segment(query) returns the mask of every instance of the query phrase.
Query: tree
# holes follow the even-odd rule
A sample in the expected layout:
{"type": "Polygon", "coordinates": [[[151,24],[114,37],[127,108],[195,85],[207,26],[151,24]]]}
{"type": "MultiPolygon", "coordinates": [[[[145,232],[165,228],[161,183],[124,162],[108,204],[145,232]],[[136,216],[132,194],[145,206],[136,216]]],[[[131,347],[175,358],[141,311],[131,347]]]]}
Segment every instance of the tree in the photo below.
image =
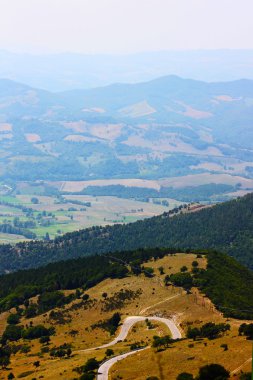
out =
{"type": "Polygon", "coordinates": [[[70,347],[68,349],[67,347],[66,353],[67,357],[70,357],[72,353],[72,351],[70,347]]]}
{"type": "Polygon", "coordinates": [[[99,366],[99,362],[94,358],[89,358],[91,359],[88,359],[83,367],[83,371],[85,372],[88,372],[96,370],[99,366]]]}
{"type": "Polygon", "coordinates": [[[154,273],[154,269],[151,267],[143,267],[144,275],[147,277],[153,277],[154,273]]]}
{"type": "Polygon", "coordinates": [[[195,342],[196,338],[200,337],[201,334],[200,329],[196,328],[197,327],[193,328],[189,327],[187,331],[187,334],[186,335],[188,339],[193,339],[195,342]]]}
{"type": "Polygon", "coordinates": [[[47,344],[48,345],[50,341],[50,336],[42,336],[39,340],[40,343],[43,344],[47,344]]]}
{"type": "Polygon", "coordinates": [[[105,353],[106,356],[110,356],[114,355],[114,351],[113,350],[108,348],[105,353]]]}
{"type": "Polygon", "coordinates": [[[191,288],[193,284],[193,280],[191,274],[187,272],[188,273],[180,273],[172,274],[170,277],[171,282],[175,285],[181,287],[182,287],[187,290],[191,289],[191,288]]]}
{"type": "Polygon", "coordinates": [[[239,330],[239,335],[243,335],[247,337],[248,340],[253,340],[253,323],[249,324],[244,323],[240,325],[239,330]]]}
{"type": "Polygon", "coordinates": [[[104,293],[103,291],[102,296],[105,300],[106,299],[108,295],[105,291],[104,293]]]}
{"type": "Polygon", "coordinates": [[[229,377],[229,372],[222,366],[218,364],[212,364],[208,365],[201,367],[199,371],[199,375],[197,376],[196,380],[227,380],[229,377]]]}
{"type": "Polygon", "coordinates": [[[161,266],[158,268],[160,275],[162,275],[166,272],[164,272],[164,268],[165,267],[161,266]]]}
{"type": "Polygon", "coordinates": [[[15,377],[13,373],[9,373],[7,379],[10,380],[14,379],[15,377]]]}
{"type": "Polygon", "coordinates": [[[10,314],[7,319],[7,323],[10,324],[15,325],[19,323],[20,319],[20,315],[18,314],[10,314]]]}
{"type": "Polygon", "coordinates": [[[194,379],[192,374],[184,372],[180,374],[179,374],[176,379],[177,380],[192,380],[194,379]]]}
{"type": "Polygon", "coordinates": [[[37,368],[40,366],[40,361],[36,361],[32,364],[37,368]]]}
{"type": "Polygon", "coordinates": [[[195,268],[199,266],[199,265],[198,261],[193,261],[192,263],[192,267],[196,267],[195,268]]]}
{"type": "Polygon", "coordinates": [[[165,287],[166,285],[167,287],[170,282],[170,276],[168,275],[166,275],[164,279],[165,287]]]}
{"type": "Polygon", "coordinates": [[[240,377],[240,380],[251,380],[252,378],[252,377],[251,373],[247,372],[249,373],[242,373],[240,377]]]}
{"type": "Polygon", "coordinates": [[[3,369],[7,367],[10,362],[10,351],[5,348],[1,347],[0,348],[0,367],[4,368],[3,369]]]}
{"type": "Polygon", "coordinates": [[[188,268],[186,266],[182,266],[180,270],[182,273],[183,271],[183,273],[188,271],[188,268]]]}
{"type": "Polygon", "coordinates": [[[152,345],[153,347],[158,349],[162,347],[166,348],[170,347],[169,346],[173,341],[169,335],[167,335],[163,337],[155,336],[153,337],[153,341],[152,345]]]}
{"type": "Polygon", "coordinates": [[[39,202],[39,199],[35,197],[32,197],[31,199],[31,203],[36,204],[40,203],[39,202]]]}
{"type": "Polygon", "coordinates": [[[88,294],[84,294],[82,297],[83,301],[87,301],[89,299],[89,295],[88,294]]]}
{"type": "Polygon", "coordinates": [[[16,341],[20,339],[22,335],[23,329],[23,327],[22,326],[12,325],[7,325],[7,326],[2,336],[2,343],[6,344],[5,343],[9,340],[10,341],[16,341]]]}
{"type": "Polygon", "coordinates": [[[95,379],[95,375],[92,371],[91,373],[86,373],[82,374],[80,378],[78,379],[81,380],[93,380],[95,379]]]}

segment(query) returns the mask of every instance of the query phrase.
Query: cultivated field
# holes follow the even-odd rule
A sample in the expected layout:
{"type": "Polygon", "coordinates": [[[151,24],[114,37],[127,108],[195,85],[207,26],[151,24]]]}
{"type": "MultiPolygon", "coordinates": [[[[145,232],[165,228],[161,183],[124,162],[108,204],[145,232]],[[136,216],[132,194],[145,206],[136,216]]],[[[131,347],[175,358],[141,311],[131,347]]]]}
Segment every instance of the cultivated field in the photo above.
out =
{"type": "MultiPolygon", "coordinates": [[[[9,224],[17,226],[21,223],[30,222],[34,222],[36,226],[26,226],[29,230],[36,234],[37,238],[42,239],[48,232],[50,239],[65,233],[96,225],[111,225],[119,223],[127,223],[161,214],[166,211],[175,207],[181,203],[168,198],[169,206],[158,205],[156,204],[107,196],[103,197],[83,196],[77,196],[71,195],[62,197],[52,196],[41,196],[34,194],[25,194],[13,196],[0,196],[0,224],[9,224]],[[31,202],[33,198],[36,198],[36,203],[31,202]],[[18,224],[14,221],[18,219],[18,224]],[[20,207],[29,209],[25,210],[20,207]]],[[[9,242],[13,243],[24,240],[22,233],[9,234],[9,233],[0,234],[0,242],[9,242]]],[[[40,191],[39,185],[35,190],[40,191]]]]}

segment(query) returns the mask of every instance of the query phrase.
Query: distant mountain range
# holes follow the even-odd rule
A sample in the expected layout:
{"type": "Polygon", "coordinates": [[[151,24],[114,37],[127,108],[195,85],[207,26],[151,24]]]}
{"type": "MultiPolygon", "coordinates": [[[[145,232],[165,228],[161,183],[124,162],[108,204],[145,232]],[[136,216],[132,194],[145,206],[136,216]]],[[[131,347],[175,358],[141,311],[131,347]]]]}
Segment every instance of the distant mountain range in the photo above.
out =
{"type": "Polygon", "coordinates": [[[163,76],[171,74],[210,82],[217,81],[226,81],[244,78],[253,79],[253,50],[202,50],[146,52],[142,53],[125,55],[90,55],[69,53],[57,54],[39,54],[35,55],[29,54],[13,53],[1,50],[0,55],[0,77],[26,83],[33,87],[41,88],[52,91],[61,91],[79,88],[88,88],[102,86],[118,82],[132,83],[151,80],[163,76]]]}
{"type": "Polygon", "coordinates": [[[236,185],[241,184],[242,189],[253,189],[253,165],[253,80],[241,80],[230,82],[210,83],[180,78],[176,76],[166,76],[147,82],[135,84],[117,84],[90,90],[77,90],[55,93],[37,89],[5,79],[0,80],[0,180],[52,180],[50,181],[125,178],[133,178],[156,179],[191,175],[200,177],[198,184],[215,182],[236,185]],[[206,173],[211,177],[206,181],[203,177],[206,173]]]}

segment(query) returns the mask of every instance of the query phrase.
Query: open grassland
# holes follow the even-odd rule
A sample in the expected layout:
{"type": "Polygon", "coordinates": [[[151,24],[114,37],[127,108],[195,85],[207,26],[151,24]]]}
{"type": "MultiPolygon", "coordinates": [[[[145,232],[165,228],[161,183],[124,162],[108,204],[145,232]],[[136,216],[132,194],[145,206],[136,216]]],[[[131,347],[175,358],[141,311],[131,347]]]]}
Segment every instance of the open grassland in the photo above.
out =
{"type": "MultiPolygon", "coordinates": [[[[110,373],[110,379],[146,380],[148,376],[156,376],[161,380],[169,379],[175,380],[178,373],[185,371],[196,374],[200,366],[213,362],[222,364],[232,372],[245,363],[242,369],[246,371],[250,369],[250,363],[246,361],[251,357],[251,342],[242,337],[238,337],[238,328],[242,321],[231,319],[227,320],[218,312],[214,308],[210,301],[195,289],[188,295],[183,289],[170,286],[164,286],[163,280],[166,275],[178,272],[183,265],[190,269],[193,261],[197,260],[200,268],[206,268],[206,258],[197,258],[195,254],[178,254],[167,256],[159,260],[147,262],[144,267],[152,267],[157,276],[150,278],[143,276],[131,276],[121,279],[107,279],[87,291],[90,302],[84,303],[80,300],[76,300],[62,309],[54,309],[62,314],[58,319],[53,319],[49,312],[29,319],[22,319],[22,325],[31,324],[36,325],[41,323],[48,327],[53,325],[56,329],[56,334],[52,337],[48,348],[57,347],[65,343],[72,345],[72,353],[70,358],[58,358],[50,357],[49,353],[41,353],[41,348],[46,346],[39,343],[38,339],[22,342],[30,346],[30,353],[18,353],[13,357],[9,366],[10,370],[1,372],[0,379],[6,380],[8,374],[11,370],[16,377],[27,372],[26,379],[43,378],[47,380],[64,379],[73,379],[79,377],[73,369],[85,363],[88,359],[94,357],[101,362],[105,357],[105,348],[96,350],[84,351],[109,342],[114,338],[109,332],[94,325],[111,317],[116,311],[120,312],[122,321],[128,316],[134,315],[151,316],[157,315],[173,319],[179,327],[184,337],[188,326],[200,327],[204,322],[231,323],[231,331],[227,332],[223,337],[213,340],[202,339],[195,342],[187,339],[174,343],[168,348],[159,352],[151,347],[142,352],[137,353],[113,366],[110,373]],[[139,295],[128,299],[120,306],[107,310],[108,299],[118,294],[121,290],[130,290],[139,295]],[[224,352],[223,344],[228,344],[228,350],[224,352]],[[41,362],[37,369],[33,364],[37,361],[41,362]],[[163,267],[164,274],[160,274],[159,267],[163,267]]],[[[144,321],[133,326],[126,339],[112,346],[115,355],[130,351],[132,344],[139,342],[148,346],[152,345],[153,336],[163,336],[169,334],[167,326],[153,321],[150,330],[144,321]]],[[[3,313],[0,317],[0,336],[4,329],[8,313],[3,313]]],[[[73,291],[66,291],[67,295],[73,291]]]]}

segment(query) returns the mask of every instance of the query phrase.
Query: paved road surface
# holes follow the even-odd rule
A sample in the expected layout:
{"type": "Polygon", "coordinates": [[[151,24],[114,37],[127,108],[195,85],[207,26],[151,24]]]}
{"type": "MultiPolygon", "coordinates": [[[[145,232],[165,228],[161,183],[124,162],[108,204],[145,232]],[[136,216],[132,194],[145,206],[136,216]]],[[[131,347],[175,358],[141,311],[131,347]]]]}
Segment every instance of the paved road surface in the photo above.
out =
{"type": "MultiPolygon", "coordinates": [[[[147,318],[151,321],[157,321],[165,324],[170,329],[172,338],[177,339],[181,338],[181,334],[179,330],[175,324],[173,320],[165,318],[155,317],[130,316],[126,318],[123,323],[119,334],[114,340],[109,343],[97,348],[105,348],[111,346],[115,344],[119,341],[124,340],[127,336],[129,331],[134,324],[141,321],[145,321],[147,318]]],[[[98,371],[97,380],[108,380],[108,374],[110,369],[116,362],[125,358],[130,355],[134,354],[145,349],[147,348],[136,351],[132,351],[112,358],[105,362],[99,367],[98,371]]]]}

